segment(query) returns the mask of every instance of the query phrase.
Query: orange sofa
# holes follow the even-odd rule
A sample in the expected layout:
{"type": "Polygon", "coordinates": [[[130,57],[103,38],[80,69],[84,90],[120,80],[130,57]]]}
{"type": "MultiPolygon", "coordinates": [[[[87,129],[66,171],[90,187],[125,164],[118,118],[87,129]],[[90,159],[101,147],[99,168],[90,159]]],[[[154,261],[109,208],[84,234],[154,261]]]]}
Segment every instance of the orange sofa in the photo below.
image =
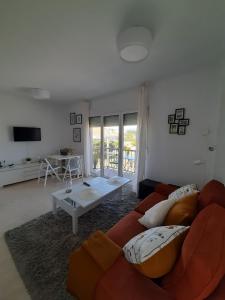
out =
{"type": "MultiPolygon", "coordinates": [[[[94,299],[99,300],[167,300],[171,299],[180,300],[199,300],[203,299],[212,300],[225,300],[225,188],[223,184],[212,179],[200,192],[198,202],[199,212],[191,226],[188,234],[185,239],[181,254],[176,263],[172,271],[163,278],[159,280],[151,280],[140,273],[129,263],[125,259],[122,252],[112,262],[104,272],[98,272],[97,280],[94,276],[95,284],[92,288],[94,293],[86,297],[80,296],[80,300],[94,299]],[[203,262],[206,258],[207,264],[203,262]]],[[[165,200],[175,188],[165,184],[159,184],[153,193],[143,200],[136,209],[124,217],[107,232],[107,239],[112,242],[112,247],[118,246],[122,248],[132,237],[147,229],[137,221],[146,211],[160,201],[165,200]]],[[[82,250],[78,249],[72,255],[70,261],[70,267],[68,278],[68,289],[72,295],[76,296],[74,269],[71,266],[75,266],[78,259],[77,253],[82,250]]],[[[87,261],[92,259],[86,254],[87,261]]]]}

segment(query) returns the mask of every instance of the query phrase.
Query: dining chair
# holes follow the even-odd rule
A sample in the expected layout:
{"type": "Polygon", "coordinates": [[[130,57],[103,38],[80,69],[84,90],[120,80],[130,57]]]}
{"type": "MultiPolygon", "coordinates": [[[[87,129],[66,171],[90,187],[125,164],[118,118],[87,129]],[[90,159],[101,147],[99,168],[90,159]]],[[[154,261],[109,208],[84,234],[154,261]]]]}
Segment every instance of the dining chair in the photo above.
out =
{"type": "Polygon", "coordinates": [[[38,182],[39,183],[40,183],[43,172],[45,174],[44,177],[44,186],[46,186],[48,175],[51,175],[52,178],[55,175],[58,180],[61,181],[61,180],[58,174],[58,170],[61,168],[60,166],[55,164],[46,158],[41,162],[41,163],[39,171],[38,182]]]}
{"type": "Polygon", "coordinates": [[[65,180],[67,176],[72,180],[73,178],[71,177],[75,176],[75,179],[82,178],[83,180],[83,169],[82,158],[79,156],[75,156],[75,157],[70,159],[67,161],[65,166],[63,166],[63,169],[65,169],[63,180],[65,180]]]}

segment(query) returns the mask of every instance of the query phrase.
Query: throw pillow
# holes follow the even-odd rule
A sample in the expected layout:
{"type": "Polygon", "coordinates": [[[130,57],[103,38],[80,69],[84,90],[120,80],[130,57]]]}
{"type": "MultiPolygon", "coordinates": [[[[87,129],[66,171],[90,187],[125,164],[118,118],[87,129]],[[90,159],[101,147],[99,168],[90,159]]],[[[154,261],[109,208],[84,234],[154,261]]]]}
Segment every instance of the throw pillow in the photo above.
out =
{"type": "Polygon", "coordinates": [[[191,300],[195,300],[208,299],[208,297],[216,288],[224,276],[225,272],[225,210],[223,207],[213,204],[208,206],[199,213],[192,224],[192,225],[183,244],[181,254],[175,266],[171,272],[163,278],[162,287],[172,295],[174,299],[191,300]]]}
{"type": "Polygon", "coordinates": [[[162,225],[165,218],[168,212],[173,205],[174,205],[175,201],[173,200],[169,201],[168,199],[166,200],[164,200],[158,203],[148,210],[145,213],[142,217],[138,219],[139,223],[148,228],[150,228],[162,225]]]}
{"type": "Polygon", "coordinates": [[[169,272],[172,268],[175,262],[181,246],[187,231],[188,227],[174,225],[176,226],[163,226],[150,229],[144,232],[139,234],[133,238],[125,245],[123,249],[126,259],[136,267],[136,269],[146,276],[152,278],[158,278],[164,275],[169,272]]]}
{"type": "Polygon", "coordinates": [[[186,196],[193,193],[195,191],[197,191],[197,185],[195,184],[190,184],[185,186],[184,186],[176,190],[169,195],[168,199],[170,200],[174,199],[172,200],[177,200],[184,197],[185,196],[186,196]]]}
{"type": "Polygon", "coordinates": [[[196,185],[192,184],[193,185],[188,185],[181,188],[180,188],[171,194],[170,195],[168,199],[160,202],[155,205],[151,208],[145,212],[144,216],[141,217],[138,221],[144,226],[148,228],[150,228],[162,225],[168,213],[171,208],[176,202],[181,200],[184,196],[189,195],[197,191],[193,188],[196,188],[196,185]]]}
{"type": "Polygon", "coordinates": [[[170,210],[169,211],[164,221],[164,225],[186,225],[184,226],[190,225],[194,218],[197,212],[197,208],[198,192],[195,192],[190,195],[184,197],[174,204],[170,210]]]}

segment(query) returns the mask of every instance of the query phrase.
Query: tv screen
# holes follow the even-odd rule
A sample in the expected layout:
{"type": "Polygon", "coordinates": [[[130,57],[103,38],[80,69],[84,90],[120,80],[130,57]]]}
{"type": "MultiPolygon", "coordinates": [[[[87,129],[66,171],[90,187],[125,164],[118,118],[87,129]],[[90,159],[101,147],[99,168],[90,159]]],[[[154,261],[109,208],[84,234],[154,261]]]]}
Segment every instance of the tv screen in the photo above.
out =
{"type": "Polygon", "coordinates": [[[14,141],[18,142],[21,141],[41,141],[41,130],[40,128],[26,127],[13,127],[14,141]]]}

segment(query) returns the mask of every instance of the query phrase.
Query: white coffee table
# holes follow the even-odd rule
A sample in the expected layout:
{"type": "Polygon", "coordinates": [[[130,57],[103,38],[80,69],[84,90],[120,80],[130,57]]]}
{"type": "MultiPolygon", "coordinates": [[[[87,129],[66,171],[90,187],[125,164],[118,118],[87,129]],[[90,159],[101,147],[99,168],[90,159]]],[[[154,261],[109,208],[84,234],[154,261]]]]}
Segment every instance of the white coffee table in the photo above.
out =
{"type": "Polygon", "coordinates": [[[53,208],[53,213],[56,214],[57,212],[57,207],[59,207],[65,211],[72,216],[72,230],[75,235],[78,231],[78,217],[100,204],[103,197],[119,189],[130,181],[129,179],[122,177],[116,176],[108,179],[101,177],[92,178],[87,180],[90,185],[90,187],[85,186],[82,182],[73,185],[71,193],[66,193],[64,189],[58,191],[51,194],[52,198],[53,208]]]}

